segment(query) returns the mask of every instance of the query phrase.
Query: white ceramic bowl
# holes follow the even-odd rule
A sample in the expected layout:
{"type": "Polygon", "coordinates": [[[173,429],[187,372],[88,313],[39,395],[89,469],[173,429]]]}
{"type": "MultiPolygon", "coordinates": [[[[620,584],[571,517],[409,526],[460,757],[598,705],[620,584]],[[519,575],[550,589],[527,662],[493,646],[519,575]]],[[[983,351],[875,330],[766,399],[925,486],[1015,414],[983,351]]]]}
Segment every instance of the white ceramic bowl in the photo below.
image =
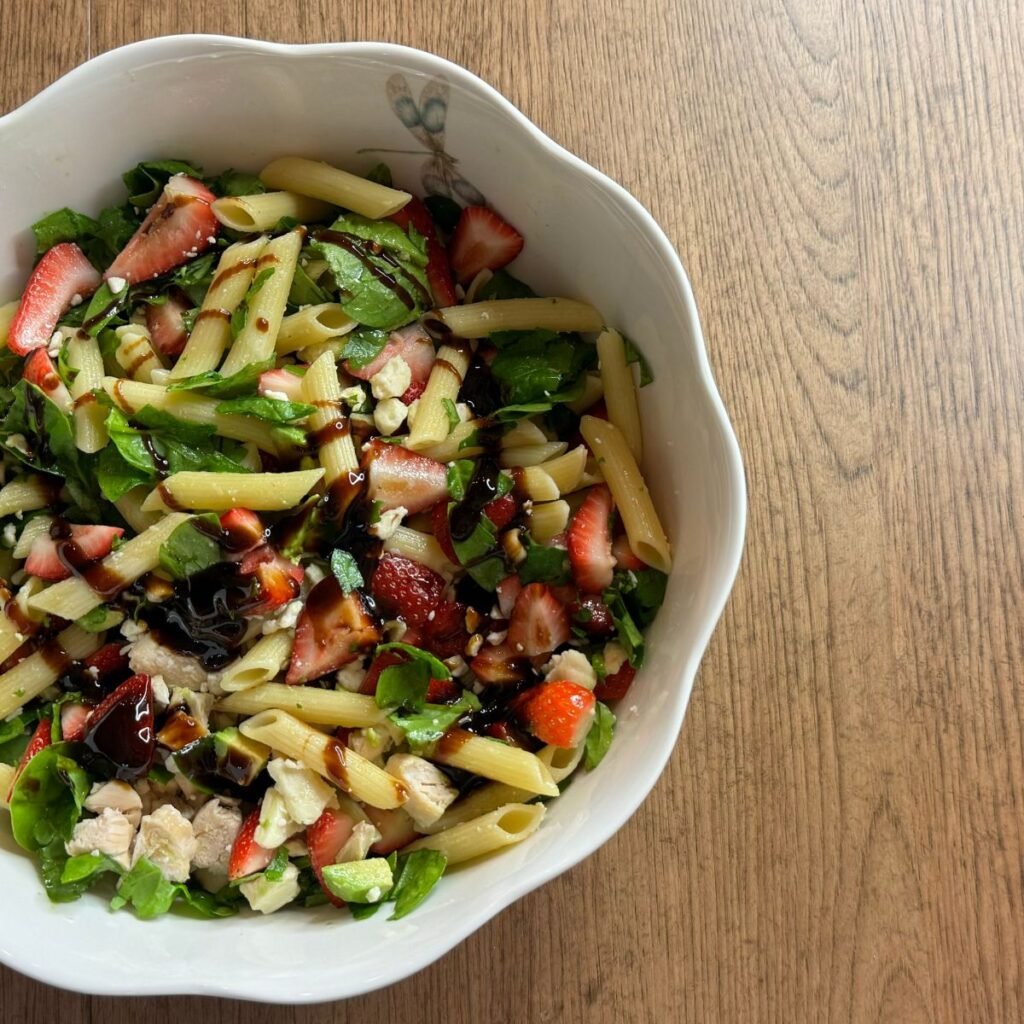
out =
{"type": "Polygon", "coordinates": [[[112,914],[96,896],[68,905],[49,904],[32,862],[15,848],[5,823],[0,829],[1,959],[13,968],[55,985],[98,994],[204,994],[289,1003],[320,1001],[354,995],[397,981],[432,962],[516,899],[560,874],[597,849],[631,816],[655,783],[677,739],[700,658],[730,590],[739,563],[745,522],[745,487],[738,447],[712,378],[689,282],[668,240],[647,212],[619,186],[554,143],[488,85],[456,65],[422,51],[376,43],[288,46],[220,37],[178,36],[139,43],[96,57],[0,121],[0,300],[17,295],[33,261],[29,225],[42,213],[65,205],[91,212],[120,197],[119,173],[144,158],[184,157],[212,170],[232,166],[256,171],[272,157],[292,153],[319,157],[357,171],[386,158],[399,184],[417,192],[445,177],[469,198],[476,188],[523,232],[527,247],[513,269],[543,293],[587,298],[643,349],[657,380],[642,392],[648,479],[677,554],[665,604],[650,636],[648,661],[620,712],[616,740],[598,772],[580,777],[551,807],[541,830],[516,848],[447,876],[420,910],[391,924],[383,914],[359,923],[325,909],[209,922],[170,916],[147,924],[124,912],[112,914]],[[444,150],[457,164],[431,154],[391,106],[398,74],[417,102],[426,83],[447,80],[449,98],[437,97],[424,112],[434,130],[445,121],[444,150]],[[406,151],[406,155],[362,153],[365,148],[406,151]]]}

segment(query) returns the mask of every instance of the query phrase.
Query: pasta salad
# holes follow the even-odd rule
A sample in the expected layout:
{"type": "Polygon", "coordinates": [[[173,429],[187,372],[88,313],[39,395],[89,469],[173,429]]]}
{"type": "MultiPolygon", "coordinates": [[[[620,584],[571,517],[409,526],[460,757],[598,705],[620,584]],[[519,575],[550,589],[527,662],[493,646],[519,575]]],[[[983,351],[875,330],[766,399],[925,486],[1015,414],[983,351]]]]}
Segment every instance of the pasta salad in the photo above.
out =
{"type": "Polygon", "coordinates": [[[612,741],[616,712],[644,658],[644,633],[663,600],[671,549],[640,471],[642,440],[634,372],[645,385],[650,374],[637,349],[584,301],[538,296],[506,269],[524,247],[522,235],[490,208],[396,190],[383,164],[364,178],[313,160],[285,156],[255,176],[230,170],[213,178],[182,160],[146,161],[124,175],[127,200],[92,217],[64,207],[33,225],[38,259],[19,299],[0,308],[0,443],[0,795],[16,842],[36,858],[48,897],[67,902],[94,888],[145,919],[173,910],[208,917],[328,903],[362,919],[388,903],[394,919],[418,907],[448,868],[526,839],[576,773],[595,769],[612,741]]]}

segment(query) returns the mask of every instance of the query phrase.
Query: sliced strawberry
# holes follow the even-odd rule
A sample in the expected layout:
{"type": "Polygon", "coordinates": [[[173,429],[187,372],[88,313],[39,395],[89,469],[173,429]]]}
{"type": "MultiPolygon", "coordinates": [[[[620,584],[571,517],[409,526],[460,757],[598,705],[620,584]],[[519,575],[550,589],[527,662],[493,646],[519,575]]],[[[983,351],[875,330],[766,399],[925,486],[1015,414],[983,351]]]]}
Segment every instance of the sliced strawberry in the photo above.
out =
{"type": "Polygon", "coordinates": [[[590,636],[599,638],[607,636],[614,630],[614,623],[609,609],[597,595],[587,594],[571,600],[566,606],[572,620],[577,624],[590,636]]]}
{"type": "Polygon", "coordinates": [[[336,578],[332,575],[320,581],[310,592],[296,626],[295,640],[285,683],[292,685],[314,680],[362,656],[380,641],[381,632],[369,616],[357,590],[344,595],[336,578]]]}
{"type": "Polygon", "coordinates": [[[523,236],[491,209],[481,206],[468,206],[463,210],[450,244],[451,263],[459,283],[466,284],[483,269],[496,270],[511,262],[522,250],[524,243],[523,236]]]}
{"type": "Polygon", "coordinates": [[[429,683],[426,700],[431,703],[450,703],[458,700],[463,691],[459,685],[452,679],[441,680],[432,678],[429,683]]]}
{"type": "Polygon", "coordinates": [[[407,405],[411,405],[416,400],[421,397],[426,388],[426,381],[413,381],[401,397],[402,402],[407,405]]]}
{"type": "Polygon", "coordinates": [[[89,717],[83,739],[94,750],[108,758],[115,768],[117,777],[129,781],[139,778],[147,773],[152,763],[155,751],[154,717],[152,689],[148,675],[137,674],[124,681],[97,706],[89,717]]]}
{"type": "Polygon", "coordinates": [[[205,251],[215,241],[219,226],[210,206],[216,197],[201,182],[180,173],[169,179],[160,197],[148,213],[142,224],[104,274],[104,279],[121,278],[132,284],[149,280],[167,272],[205,251]]]}
{"type": "Polygon", "coordinates": [[[421,512],[447,497],[447,470],[444,464],[400,446],[373,440],[368,457],[368,478],[367,495],[371,500],[381,502],[383,510],[405,507],[410,515],[421,512]]]}
{"type": "Polygon", "coordinates": [[[612,551],[616,566],[621,570],[639,571],[648,568],[646,564],[634,553],[625,534],[621,534],[615,539],[612,545],[612,551]]]}
{"type": "Polygon", "coordinates": [[[426,207],[418,198],[414,197],[390,219],[408,231],[410,225],[425,238],[427,259],[426,275],[432,291],[435,303],[442,307],[454,305],[457,300],[445,250],[438,238],[436,227],[426,207]]]}
{"type": "Polygon", "coordinates": [[[18,778],[31,759],[42,750],[51,744],[52,724],[50,719],[42,717],[33,733],[18,765],[6,796],[6,801],[9,802],[18,778]]]}
{"type": "Polygon", "coordinates": [[[66,741],[73,742],[81,740],[84,735],[87,721],[91,713],[91,708],[83,703],[73,702],[64,704],[60,708],[62,738],[66,741]]]}
{"type": "Polygon", "coordinates": [[[72,243],[62,243],[50,249],[42,258],[31,274],[8,332],[7,346],[17,354],[24,355],[32,350],[49,343],[60,317],[74,302],[76,298],[80,301],[91,295],[100,284],[101,277],[78,246],[72,243]]]}
{"type": "Polygon", "coordinates": [[[508,643],[496,645],[485,644],[470,662],[470,669],[479,681],[485,683],[502,684],[518,682],[526,678],[530,668],[528,661],[514,651],[508,643]]]}
{"type": "Polygon", "coordinates": [[[246,610],[248,615],[264,615],[298,597],[304,574],[302,567],[284,557],[268,544],[262,544],[244,554],[239,565],[240,573],[254,577],[257,583],[258,602],[246,610]]]}
{"type": "Polygon", "coordinates": [[[64,384],[50,356],[45,348],[37,348],[27,358],[23,368],[23,376],[26,381],[38,388],[65,413],[70,413],[73,408],[73,400],[68,389],[64,384]]]}
{"type": "Polygon", "coordinates": [[[500,497],[493,499],[484,506],[482,511],[499,531],[504,528],[515,519],[518,512],[518,505],[514,495],[510,493],[500,497]]]}
{"type": "Polygon", "coordinates": [[[529,689],[516,703],[518,714],[530,732],[544,743],[563,748],[577,747],[586,737],[595,716],[596,699],[593,693],[585,687],[571,681],[551,681],[529,689]]]}
{"type": "Polygon", "coordinates": [[[354,824],[352,818],[339,810],[326,808],[317,820],[307,828],[306,837],[311,866],[331,904],[343,908],[346,904],[329,890],[323,879],[323,868],[336,863],[338,855],[352,834],[354,824]]]}
{"type": "Polygon", "coordinates": [[[27,573],[45,580],[57,581],[69,578],[72,574],[72,565],[77,571],[86,563],[106,557],[111,551],[114,540],[124,534],[123,528],[97,525],[73,525],[67,538],[56,539],[46,533],[35,539],[24,567],[27,573]]]}
{"type": "Polygon", "coordinates": [[[416,831],[415,824],[407,812],[401,807],[390,810],[383,810],[366,805],[361,805],[373,824],[381,834],[381,838],[369,848],[373,854],[386,855],[405,846],[419,837],[420,833],[416,831]]]}
{"type": "Polygon", "coordinates": [[[425,384],[430,374],[436,355],[433,343],[429,336],[419,323],[415,323],[391,332],[387,343],[374,360],[361,368],[355,367],[346,361],[345,368],[352,376],[367,382],[380,371],[386,363],[396,356],[401,357],[409,366],[413,383],[419,382],[425,384]]]}
{"type": "Polygon", "coordinates": [[[529,749],[532,749],[530,739],[513,723],[506,720],[489,723],[485,728],[485,734],[508,745],[529,749]]]}
{"type": "Polygon", "coordinates": [[[425,625],[426,645],[436,656],[443,659],[462,654],[470,637],[465,626],[466,606],[458,602],[446,601],[438,605],[432,612],[432,616],[425,625]]]}
{"type": "MultiPolygon", "coordinates": [[[[259,516],[253,511],[243,508],[236,508],[225,512],[220,517],[220,525],[223,532],[221,542],[228,552],[235,555],[247,553],[266,543],[268,532],[259,516]]],[[[251,562],[251,572],[254,565],[251,562]]]]}
{"type": "Polygon", "coordinates": [[[448,514],[448,501],[446,497],[437,503],[432,510],[433,535],[444,552],[451,562],[458,565],[459,561],[452,544],[448,514]]]}
{"type": "Polygon", "coordinates": [[[282,367],[264,372],[260,375],[257,389],[260,395],[275,397],[285,396],[291,402],[301,403],[305,401],[302,385],[303,377],[282,367]]]}
{"type": "Polygon", "coordinates": [[[594,692],[597,699],[603,701],[612,701],[621,700],[627,693],[636,675],[636,669],[626,660],[616,672],[607,676],[595,686],[594,692]]]}
{"type": "Polygon", "coordinates": [[[376,694],[377,684],[382,673],[386,668],[405,663],[409,660],[405,655],[395,651],[385,651],[373,660],[362,681],[359,692],[364,695],[372,696],[376,694]]]}
{"type": "Polygon", "coordinates": [[[496,589],[499,609],[505,619],[511,618],[514,606],[522,588],[518,575],[511,575],[499,582],[496,589]]]}
{"type": "Polygon", "coordinates": [[[95,670],[95,677],[99,682],[109,676],[129,670],[129,660],[124,643],[106,643],[94,653],[86,658],[83,663],[87,670],[95,670]]]}
{"type": "Polygon", "coordinates": [[[508,642],[514,652],[530,657],[553,651],[568,640],[570,635],[570,626],[567,611],[545,584],[536,583],[525,586],[516,599],[509,625],[508,642]]]}
{"type": "Polygon", "coordinates": [[[147,330],[153,347],[160,356],[167,358],[179,355],[185,347],[188,336],[183,319],[183,314],[194,308],[194,304],[181,289],[172,288],[163,303],[147,305],[145,314],[147,330]]]}
{"type": "Polygon", "coordinates": [[[611,585],[615,562],[612,553],[610,534],[610,522],[613,506],[611,494],[606,485],[601,484],[591,488],[584,501],[571,521],[568,533],[568,552],[574,578],[579,590],[588,593],[597,593],[611,585]]]}
{"type": "Polygon", "coordinates": [[[260,822],[261,808],[257,807],[244,821],[235,839],[229,858],[228,877],[230,881],[235,881],[264,870],[271,862],[276,851],[266,849],[258,844],[255,839],[255,834],[260,822]]]}
{"type": "Polygon", "coordinates": [[[446,582],[439,575],[420,563],[396,554],[385,553],[378,562],[370,583],[370,590],[381,611],[386,614],[400,617],[409,624],[416,627],[427,627],[430,615],[439,607],[446,582]]]}

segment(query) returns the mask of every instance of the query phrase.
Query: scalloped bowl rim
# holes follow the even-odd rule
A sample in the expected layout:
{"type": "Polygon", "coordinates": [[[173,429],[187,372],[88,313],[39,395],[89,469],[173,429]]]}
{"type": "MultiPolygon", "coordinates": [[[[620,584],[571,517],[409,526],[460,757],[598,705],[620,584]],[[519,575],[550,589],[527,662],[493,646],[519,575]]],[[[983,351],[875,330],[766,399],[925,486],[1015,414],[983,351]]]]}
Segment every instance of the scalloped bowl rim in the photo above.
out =
{"type": "Polygon", "coordinates": [[[384,975],[364,981],[339,976],[337,981],[307,979],[309,989],[284,993],[269,989],[241,992],[228,979],[212,981],[198,978],[188,987],[161,982],[157,977],[144,977],[129,986],[64,968],[58,960],[41,967],[19,955],[19,950],[0,946],[0,962],[43,982],[89,994],[130,996],[188,994],[299,1004],[353,997],[399,981],[430,965],[517,900],[576,865],[603,845],[629,820],[657,782],[678,739],[698,666],[736,578],[741,557],[746,523],[746,487],[741,456],[735,434],[712,375],[694,297],[682,263],[666,235],[644,206],[619,184],[554,141],[493,87],[461,66],[427,51],[392,43],[367,41],[300,44],[286,44],[214,34],[185,34],[158,37],[125,45],[94,57],[71,70],[0,119],[0,127],[11,128],[21,120],[37,114],[80,79],[154,59],[187,59],[214,55],[227,49],[292,57],[344,55],[382,59],[406,57],[431,66],[467,90],[490,101],[551,157],[593,180],[641,226],[682,297],[693,335],[701,384],[720,431],[728,461],[731,524],[715,598],[711,600],[696,643],[687,653],[680,675],[684,682],[669,708],[674,727],[658,737],[657,769],[642,792],[617,804],[615,814],[594,822],[587,847],[564,846],[547,864],[537,866],[528,877],[510,880],[500,895],[494,895],[485,910],[468,914],[432,943],[423,943],[419,953],[384,975]]]}

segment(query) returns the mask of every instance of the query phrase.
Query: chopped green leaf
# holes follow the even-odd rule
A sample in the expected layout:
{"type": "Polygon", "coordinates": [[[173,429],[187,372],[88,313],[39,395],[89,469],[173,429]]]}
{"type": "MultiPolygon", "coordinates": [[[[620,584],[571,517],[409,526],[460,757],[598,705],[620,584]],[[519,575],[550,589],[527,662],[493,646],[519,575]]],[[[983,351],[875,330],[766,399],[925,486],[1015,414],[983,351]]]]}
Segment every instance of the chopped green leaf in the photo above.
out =
{"type": "Polygon", "coordinates": [[[119,293],[115,294],[107,282],[103,282],[93,295],[85,311],[84,320],[88,325],[85,329],[90,336],[96,337],[116,318],[123,321],[122,313],[126,306],[129,294],[129,289],[126,285],[119,293]]]}
{"type": "Polygon", "coordinates": [[[395,908],[389,920],[396,920],[405,916],[422,904],[444,873],[447,866],[447,859],[443,853],[433,850],[418,850],[399,857],[398,873],[390,897],[395,903],[395,908]]]}
{"type": "Polygon", "coordinates": [[[365,176],[367,180],[383,185],[387,187],[391,187],[393,182],[391,170],[386,163],[380,162],[370,169],[365,176]]]}
{"type": "Polygon", "coordinates": [[[172,382],[168,387],[168,391],[181,391],[198,390],[210,397],[231,399],[254,394],[259,383],[261,374],[274,367],[274,359],[267,360],[251,364],[234,374],[224,378],[218,371],[208,371],[172,382]]]}
{"type": "Polygon", "coordinates": [[[639,363],[640,374],[639,381],[639,386],[642,388],[653,382],[654,378],[648,362],[642,353],[632,340],[623,335],[623,340],[627,365],[635,363],[639,363]]]}
{"type": "Polygon", "coordinates": [[[300,263],[296,267],[288,298],[289,305],[297,306],[315,305],[331,301],[330,293],[315,282],[300,263]]]}
{"type": "Polygon", "coordinates": [[[462,213],[462,207],[454,200],[446,196],[436,195],[431,195],[422,200],[435,224],[438,228],[448,234],[454,232],[462,213]]]}
{"type": "Polygon", "coordinates": [[[376,651],[378,655],[387,651],[401,651],[414,660],[426,662],[432,679],[444,680],[451,678],[451,674],[444,663],[428,652],[411,645],[395,641],[383,644],[377,646],[376,651]]]}
{"type": "Polygon", "coordinates": [[[194,177],[201,177],[201,170],[186,162],[179,160],[160,160],[143,162],[121,175],[129,193],[129,202],[137,208],[146,209],[155,203],[169,178],[176,174],[184,174],[194,177]]]}
{"type": "Polygon", "coordinates": [[[113,910],[129,905],[141,920],[149,920],[168,912],[177,902],[181,910],[203,918],[230,916],[236,912],[236,906],[228,901],[231,897],[223,897],[192,889],[188,885],[170,882],[165,879],[159,868],[143,856],[135,864],[130,871],[122,876],[117,892],[110,904],[113,910]]]}
{"type": "Polygon", "coordinates": [[[34,709],[27,711],[23,711],[13,718],[0,722],[0,764],[18,765],[30,739],[31,731],[39,717],[38,711],[34,709]]]}
{"type": "Polygon", "coordinates": [[[159,565],[175,579],[185,579],[221,562],[221,549],[217,538],[220,532],[219,520],[216,514],[210,513],[199,516],[195,516],[178,526],[161,546],[159,552],[159,565]]]}
{"type": "Polygon", "coordinates": [[[266,878],[270,881],[278,881],[282,878],[289,863],[289,857],[288,850],[282,845],[276,852],[272,860],[263,873],[266,878]]]}
{"type": "Polygon", "coordinates": [[[570,577],[568,554],[563,548],[540,546],[524,535],[522,538],[527,549],[526,558],[516,567],[521,582],[524,586],[531,583],[545,583],[559,585],[567,583],[570,577]]]}
{"type": "Polygon", "coordinates": [[[449,433],[457,427],[461,421],[460,417],[455,404],[450,398],[442,398],[441,403],[447,417],[449,425],[449,433]]]}
{"type": "Polygon", "coordinates": [[[450,704],[439,704],[425,703],[421,710],[409,713],[393,712],[387,717],[404,732],[407,741],[414,752],[421,752],[431,744],[437,742],[452,725],[469,712],[480,710],[480,701],[471,693],[466,690],[456,703],[450,704]]]}
{"type": "Polygon", "coordinates": [[[111,628],[124,620],[124,613],[107,605],[100,605],[76,620],[76,625],[88,632],[99,633],[111,628]]]}
{"type": "Polygon", "coordinates": [[[468,574],[484,589],[490,592],[495,592],[499,583],[510,574],[503,557],[497,555],[481,560],[467,569],[468,574]]]}
{"type": "MultiPolygon", "coordinates": [[[[452,538],[452,545],[461,565],[468,565],[487,554],[495,548],[497,543],[496,530],[493,523],[486,515],[482,515],[475,524],[472,532],[468,538],[460,539],[452,538]]],[[[449,515],[452,510],[449,506],[449,515]]]]}
{"type": "Polygon", "coordinates": [[[380,354],[388,343],[389,335],[387,331],[372,329],[362,329],[351,332],[347,337],[340,353],[339,358],[347,363],[352,370],[361,370],[373,362],[380,354]]]}
{"type": "Polygon", "coordinates": [[[272,423],[283,424],[308,417],[315,411],[315,407],[311,405],[261,396],[253,396],[244,398],[231,399],[221,402],[216,409],[217,414],[232,415],[242,415],[260,419],[272,423]]]}
{"type": "Polygon", "coordinates": [[[431,677],[430,668],[422,661],[411,661],[405,663],[386,667],[381,673],[376,688],[375,699],[378,706],[384,708],[396,708],[405,707],[418,712],[423,709],[431,677]]]}
{"type": "Polygon", "coordinates": [[[468,459],[461,459],[450,463],[447,468],[447,487],[451,499],[456,502],[462,501],[465,497],[467,487],[476,469],[476,463],[468,459]]]}
{"type": "Polygon", "coordinates": [[[219,197],[233,196],[244,196],[260,194],[267,192],[266,187],[257,175],[231,169],[227,169],[209,182],[210,188],[219,197]]]}
{"type": "Polygon", "coordinates": [[[352,591],[364,585],[364,580],[355,558],[348,552],[340,548],[333,550],[330,561],[331,569],[334,575],[342,589],[344,595],[348,595],[352,591]]]}
{"type": "Polygon", "coordinates": [[[37,255],[41,255],[54,246],[63,242],[76,242],[95,236],[99,226],[92,218],[66,207],[45,216],[32,225],[32,230],[35,237],[37,255]]]}
{"type": "Polygon", "coordinates": [[[602,702],[597,702],[594,720],[585,740],[584,762],[588,771],[596,767],[606,754],[612,742],[616,718],[610,709],[602,702]]]}
{"type": "Polygon", "coordinates": [[[15,783],[10,802],[11,826],[15,840],[26,850],[36,851],[56,840],[67,840],[81,815],[83,805],[90,788],[89,775],[69,756],[70,744],[58,743],[44,748],[29,761],[15,783]]]}
{"type": "Polygon", "coordinates": [[[527,285],[503,269],[494,272],[490,280],[479,289],[476,297],[477,301],[535,297],[536,293],[527,285]]]}

